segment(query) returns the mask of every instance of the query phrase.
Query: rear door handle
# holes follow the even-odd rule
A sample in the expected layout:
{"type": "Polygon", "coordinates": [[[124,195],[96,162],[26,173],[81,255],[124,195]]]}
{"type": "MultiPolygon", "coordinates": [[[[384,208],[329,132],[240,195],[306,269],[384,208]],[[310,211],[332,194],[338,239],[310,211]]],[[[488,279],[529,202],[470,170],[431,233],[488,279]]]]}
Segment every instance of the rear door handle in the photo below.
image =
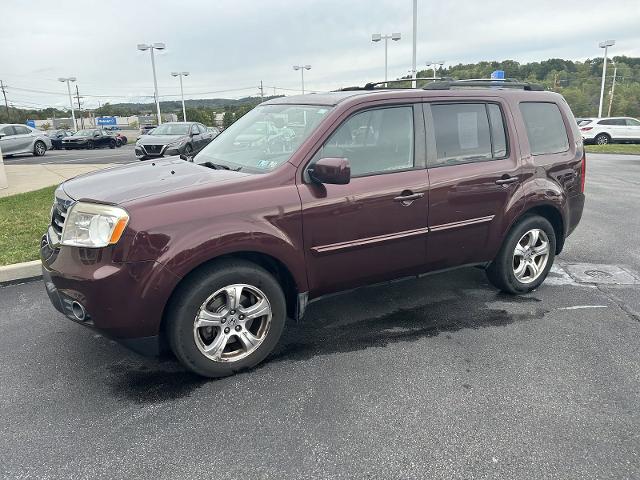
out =
{"type": "Polygon", "coordinates": [[[400,202],[405,206],[409,205],[414,201],[423,197],[424,197],[424,193],[413,193],[409,191],[408,192],[404,192],[400,196],[394,197],[393,201],[400,202]]]}
{"type": "Polygon", "coordinates": [[[494,182],[499,185],[504,185],[514,183],[518,181],[519,181],[518,177],[506,176],[506,175],[494,182]]]}

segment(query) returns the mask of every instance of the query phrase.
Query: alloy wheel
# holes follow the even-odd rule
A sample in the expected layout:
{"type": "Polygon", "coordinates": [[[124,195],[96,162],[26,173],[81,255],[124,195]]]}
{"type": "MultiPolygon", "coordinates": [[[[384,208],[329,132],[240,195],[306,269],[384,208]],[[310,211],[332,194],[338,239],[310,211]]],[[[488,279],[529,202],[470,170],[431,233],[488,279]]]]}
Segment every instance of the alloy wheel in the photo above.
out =
{"type": "Polygon", "coordinates": [[[245,284],[233,284],[222,288],[216,291],[203,302],[194,320],[193,329],[194,339],[200,352],[208,358],[216,362],[233,362],[238,361],[252,354],[262,343],[268,334],[272,318],[272,311],[270,303],[265,294],[257,287],[245,284]]]}
{"type": "Polygon", "coordinates": [[[525,233],[516,244],[513,256],[513,273],[518,281],[525,284],[532,283],[541,276],[546,267],[549,258],[550,250],[550,243],[547,235],[542,229],[532,229],[525,233]]]}

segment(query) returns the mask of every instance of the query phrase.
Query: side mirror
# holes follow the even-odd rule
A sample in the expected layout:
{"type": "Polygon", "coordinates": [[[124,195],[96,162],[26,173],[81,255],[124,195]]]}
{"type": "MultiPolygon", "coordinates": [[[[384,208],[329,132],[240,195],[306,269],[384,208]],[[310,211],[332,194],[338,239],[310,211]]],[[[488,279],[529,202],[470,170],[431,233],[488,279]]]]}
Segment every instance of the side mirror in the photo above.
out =
{"type": "Polygon", "coordinates": [[[344,158],[321,158],[307,170],[312,182],[324,184],[336,184],[341,185],[350,183],[350,165],[348,159],[344,158]]]}

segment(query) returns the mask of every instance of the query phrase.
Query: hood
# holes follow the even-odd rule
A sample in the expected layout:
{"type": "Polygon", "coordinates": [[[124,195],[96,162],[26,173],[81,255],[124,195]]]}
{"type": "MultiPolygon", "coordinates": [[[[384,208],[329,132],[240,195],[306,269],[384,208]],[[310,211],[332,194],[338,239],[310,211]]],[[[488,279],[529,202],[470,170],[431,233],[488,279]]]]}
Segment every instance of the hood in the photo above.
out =
{"type": "Polygon", "coordinates": [[[120,204],[143,197],[171,192],[181,189],[198,185],[211,184],[230,181],[249,175],[245,173],[226,170],[215,170],[185,161],[177,157],[170,157],[166,159],[153,162],[149,161],[125,165],[94,172],[70,179],[62,184],[64,190],[73,200],[89,200],[103,203],[120,204]]]}
{"type": "Polygon", "coordinates": [[[139,143],[147,145],[166,145],[174,142],[183,138],[187,137],[187,135],[142,135],[139,139],[139,143]]]}

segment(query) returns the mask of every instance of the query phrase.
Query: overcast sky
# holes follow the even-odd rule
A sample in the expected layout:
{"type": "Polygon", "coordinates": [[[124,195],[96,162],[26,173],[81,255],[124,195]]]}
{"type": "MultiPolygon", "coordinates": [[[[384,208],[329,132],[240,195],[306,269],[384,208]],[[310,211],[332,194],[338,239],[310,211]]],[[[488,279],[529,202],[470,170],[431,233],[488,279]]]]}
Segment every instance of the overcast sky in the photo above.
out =
{"type": "MultiPolygon", "coordinates": [[[[257,94],[260,81],[278,93],[293,94],[300,88],[300,73],[292,70],[294,63],[312,64],[312,69],[304,74],[307,90],[322,91],[384,78],[384,46],[370,41],[372,33],[402,32],[402,39],[389,45],[389,78],[406,75],[411,65],[412,0],[317,0],[101,1],[2,0],[0,7],[0,77],[7,86],[8,99],[17,106],[67,106],[66,87],[55,79],[61,76],[76,76],[87,106],[98,106],[98,102],[151,101],[153,85],[149,53],[136,51],[137,43],[165,42],[168,49],[156,58],[160,98],[179,99],[179,86],[170,71],[188,71],[192,74],[184,80],[186,98],[240,97],[257,94]]],[[[418,0],[418,68],[430,59],[445,60],[449,64],[511,59],[521,62],[558,58],[582,60],[603,54],[597,42],[612,38],[617,42],[610,52],[615,55],[640,56],[640,0],[537,0],[532,2],[492,0],[418,0]]]]}

